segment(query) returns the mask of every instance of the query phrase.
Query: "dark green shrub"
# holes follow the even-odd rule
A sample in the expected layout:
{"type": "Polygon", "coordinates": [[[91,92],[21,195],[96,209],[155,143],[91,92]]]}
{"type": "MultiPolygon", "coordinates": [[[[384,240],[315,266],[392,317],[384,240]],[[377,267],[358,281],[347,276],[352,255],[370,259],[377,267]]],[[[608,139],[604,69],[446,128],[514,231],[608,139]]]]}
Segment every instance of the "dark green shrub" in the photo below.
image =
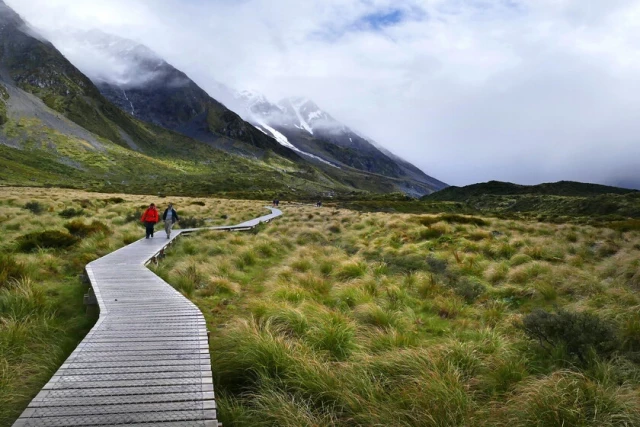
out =
{"type": "Polygon", "coordinates": [[[442,220],[441,216],[437,215],[438,216],[422,216],[417,218],[418,223],[427,227],[429,227],[434,224],[438,222],[443,221],[442,220]]]}
{"type": "Polygon", "coordinates": [[[426,256],[426,262],[428,266],[430,271],[434,273],[444,273],[447,269],[448,264],[447,260],[439,258],[433,255],[426,256]]]}
{"type": "Polygon", "coordinates": [[[111,204],[120,204],[125,202],[126,200],[120,197],[113,197],[105,199],[105,202],[111,204]]]}
{"type": "Polygon", "coordinates": [[[20,251],[29,252],[41,248],[47,248],[62,249],[70,247],[77,243],[80,239],[67,233],[56,230],[47,230],[42,232],[35,232],[24,235],[17,239],[17,246],[20,251]]]}
{"type": "Polygon", "coordinates": [[[396,273],[407,273],[427,270],[427,264],[424,257],[417,254],[398,254],[390,253],[383,256],[382,261],[386,263],[390,271],[396,273]]]}
{"type": "Polygon", "coordinates": [[[25,204],[24,209],[31,211],[33,213],[38,215],[45,211],[45,206],[38,202],[32,201],[34,202],[29,202],[25,204]]]}
{"type": "Polygon", "coordinates": [[[488,225],[487,221],[481,218],[470,216],[466,216],[455,214],[444,214],[440,216],[441,220],[449,223],[466,224],[470,224],[479,226],[483,226],[488,225]]]}
{"type": "Polygon", "coordinates": [[[109,232],[109,227],[105,224],[99,221],[95,220],[91,224],[86,224],[80,220],[74,220],[64,225],[67,229],[71,235],[76,236],[74,237],[84,238],[97,233],[103,233],[105,234],[109,232]]]}
{"type": "Polygon", "coordinates": [[[444,234],[443,230],[439,228],[433,228],[429,227],[422,230],[420,230],[419,235],[420,240],[427,240],[436,239],[440,237],[444,234]]]}
{"type": "Polygon", "coordinates": [[[265,230],[266,228],[267,227],[265,223],[260,223],[248,231],[252,234],[255,235],[256,235],[265,230]]]}
{"type": "Polygon", "coordinates": [[[417,219],[419,223],[425,226],[429,226],[441,221],[453,224],[471,224],[479,226],[483,226],[488,225],[487,221],[481,218],[471,216],[467,216],[455,214],[441,214],[443,215],[431,216],[422,216],[417,219]]]}
{"type": "Polygon", "coordinates": [[[124,219],[125,223],[128,223],[138,221],[139,223],[143,211],[139,210],[135,210],[137,211],[130,212],[126,215],[124,219]]]}
{"type": "Polygon", "coordinates": [[[612,222],[607,226],[610,228],[621,232],[636,231],[640,231],[640,220],[636,219],[630,219],[623,221],[612,222]]]}
{"type": "Polygon", "coordinates": [[[205,224],[205,220],[200,218],[190,217],[180,217],[180,227],[184,229],[191,228],[199,228],[204,226],[205,224]]]}
{"type": "Polygon", "coordinates": [[[82,209],[68,208],[60,212],[59,215],[60,216],[67,219],[79,216],[81,216],[84,214],[84,210],[82,209]]]}
{"type": "Polygon", "coordinates": [[[619,346],[615,326],[611,323],[602,319],[596,315],[585,312],[572,312],[560,310],[556,313],[551,313],[537,308],[531,313],[525,316],[520,327],[530,339],[535,340],[546,350],[563,345],[568,353],[576,357],[582,362],[586,362],[589,352],[594,350],[598,355],[606,357],[611,355],[619,346]]]}
{"type": "Polygon", "coordinates": [[[450,288],[459,296],[463,298],[466,302],[470,304],[474,302],[477,298],[485,292],[486,288],[482,283],[466,277],[460,277],[452,280],[449,283],[450,288]]]}
{"type": "Polygon", "coordinates": [[[341,228],[338,224],[334,224],[330,226],[329,226],[327,230],[331,233],[337,234],[341,232],[341,228]]]}
{"type": "Polygon", "coordinates": [[[0,254],[0,288],[6,286],[13,280],[17,280],[26,275],[26,268],[24,264],[18,261],[10,254],[0,254]]]}

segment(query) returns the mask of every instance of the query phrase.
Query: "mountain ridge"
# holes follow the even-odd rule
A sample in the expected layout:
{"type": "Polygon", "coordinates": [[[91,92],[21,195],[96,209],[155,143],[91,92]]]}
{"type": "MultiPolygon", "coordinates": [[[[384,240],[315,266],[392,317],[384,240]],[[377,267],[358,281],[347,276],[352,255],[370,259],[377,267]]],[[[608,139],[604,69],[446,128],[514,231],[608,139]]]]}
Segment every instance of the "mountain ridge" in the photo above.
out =
{"type": "MultiPolygon", "coordinates": [[[[232,194],[236,197],[271,197],[275,194],[294,197],[365,197],[369,194],[411,191],[417,195],[433,191],[432,187],[403,178],[393,178],[348,167],[337,167],[297,154],[211,98],[194,83],[192,87],[207,105],[199,111],[186,111],[186,128],[169,129],[139,117],[139,110],[128,112],[109,101],[92,81],[69,61],[55,46],[41,35],[27,29],[27,24],[3,2],[0,21],[0,185],[50,185],[104,191],[120,191],[137,193],[161,191],[168,194],[232,194]],[[238,130],[248,132],[244,136],[233,133],[238,130]]],[[[182,80],[186,75],[152,58],[149,67],[156,78],[166,82],[175,76],[182,80]]],[[[129,55],[142,55],[148,61],[149,51],[129,48],[129,55]]],[[[128,85],[122,95],[132,101],[128,85]]]]}
{"type": "Polygon", "coordinates": [[[410,182],[399,189],[417,197],[445,186],[442,182],[430,177],[409,163],[388,155],[320,109],[313,101],[302,97],[286,98],[274,105],[263,95],[254,91],[234,91],[219,83],[211,82],[215,89],[212,97],[190,80],[188,76],[175,68],[145,46],[132,41],[98,31],[90,31],[88,35],[82,35],[80,45],[97,50],[93,54],[106,56],[112,61],[121,61],[124,71],[108,80],[103,76],[93,76],[94,81],[104,96],[124,110],[137,117],[205,142],[211,142],[207,130],[207,118],[201,107],[204,99],[210,99],[214,103],[227,106],[253,125],[259,133],[274,139],[283,146],[319,165],[353,169],[410,182]],[[168,80],[181,81],[183,85],[172,90],[168,80]]]}
{"type": "MultiPolygon", "coordinates": [[[[320,157],[333,163],[396,178],[406,178],[430,186],[435,190],[446,188],[446,184],[428,175],[412,164],[396,155],[346,126],[318,107],[312,100],[302,97],[293,97],[282,99],[276,104],[269,102],[265,96],[259,93],[244,90],[237,97],[244,105],[244,118],[259,127],[267,124],[280,134],[285,136],[288,142],[306,152],[320,157]]],[[[406,189],[407,193],[412,194],[411,189],[406,189]]]]}

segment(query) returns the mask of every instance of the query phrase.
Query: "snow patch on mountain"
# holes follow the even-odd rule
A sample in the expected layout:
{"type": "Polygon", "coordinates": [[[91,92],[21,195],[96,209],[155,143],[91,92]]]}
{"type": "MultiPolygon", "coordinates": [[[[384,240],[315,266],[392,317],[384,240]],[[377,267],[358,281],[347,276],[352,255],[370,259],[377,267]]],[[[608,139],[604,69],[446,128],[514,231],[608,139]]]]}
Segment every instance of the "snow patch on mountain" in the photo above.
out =
{"type": "Polygon", "coordinates": [[[308,101],[304,99],[291,100],[293,99],[286,100],[291,107],[297,118],[301,127],[303,128],[313,136],[313,129],[309,123],[305,120],[301,112],[301,107],[308,101]]]}
{"type": "Polygon", "coordinates": [[[288,141],[288,140],[284,135],[268,125],[263,122],[258,122],[259,126],[262,127],[268,131],[272,134],[271,136],[275,138],[280,144],[296,151],[300,152],[300,150],[288,141]]]}
{"type": "Polygon", "coordinates": [[[280,144],[297,152],[301,154],[319,161],[330,166],[340,169],[338,166],[331,163],[319,157],[309,153],[303,151],[291,144],[287,137],[270,126],[263,122],[258,122],[258,124],[254,125],[257,129],[261,131],[267,135],[275,138],[280,144]],[[265,130],[265,129],[272,134],[270,135],[265,130]]]}

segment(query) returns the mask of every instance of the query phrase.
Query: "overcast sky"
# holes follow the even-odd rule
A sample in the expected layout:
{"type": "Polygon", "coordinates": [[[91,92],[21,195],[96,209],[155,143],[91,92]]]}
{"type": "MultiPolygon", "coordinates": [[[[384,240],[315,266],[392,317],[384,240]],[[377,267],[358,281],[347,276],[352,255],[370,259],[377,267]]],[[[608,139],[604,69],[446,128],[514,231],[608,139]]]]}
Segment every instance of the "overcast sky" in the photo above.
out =
{"type": "Polygon", "coordinates": [[[96,28],[144,43],[209,91],[216,80],[238,89],[255,89],[276,101],[285,96],[307,96],[339,120],[416,164],[429,174],[455,186],[496,179],[528,184],[566,179],[605,183],[633,183],[640,188],[640,0],[100,0],[5,0],[29,22],[42,30],[96,28]]]}

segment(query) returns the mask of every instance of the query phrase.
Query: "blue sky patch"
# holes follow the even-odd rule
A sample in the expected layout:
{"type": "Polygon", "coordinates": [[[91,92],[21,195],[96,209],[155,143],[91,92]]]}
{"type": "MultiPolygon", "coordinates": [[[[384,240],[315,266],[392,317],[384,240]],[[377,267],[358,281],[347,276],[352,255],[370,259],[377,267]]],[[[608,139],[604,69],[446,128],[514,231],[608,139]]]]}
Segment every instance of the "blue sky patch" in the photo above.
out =
{"type": "Polygon", "coordinates": [[[363,15],[354,21],[342,26],[328,26],[324,29],[310,34],[310,39],[321,40],[327,42],[333,42],[341,38],[347,34],[357,32],[382,32],[386,29],[397,25],[407,21],[418,21],[426,19],[428,16],[424,10],[415,8],[394,8],[390,9],[379,10],[363,15]]]}
{"type": "Polygon", "coordinates": [[[387,11],[379,11],[364,16],[354,23],[352,27],[359,28],[364,26],[376,30],[380,30],[386,27],[398,24],[405,20],[406,16],[406,11],[399,9],[395,9],[387,11]]]}

